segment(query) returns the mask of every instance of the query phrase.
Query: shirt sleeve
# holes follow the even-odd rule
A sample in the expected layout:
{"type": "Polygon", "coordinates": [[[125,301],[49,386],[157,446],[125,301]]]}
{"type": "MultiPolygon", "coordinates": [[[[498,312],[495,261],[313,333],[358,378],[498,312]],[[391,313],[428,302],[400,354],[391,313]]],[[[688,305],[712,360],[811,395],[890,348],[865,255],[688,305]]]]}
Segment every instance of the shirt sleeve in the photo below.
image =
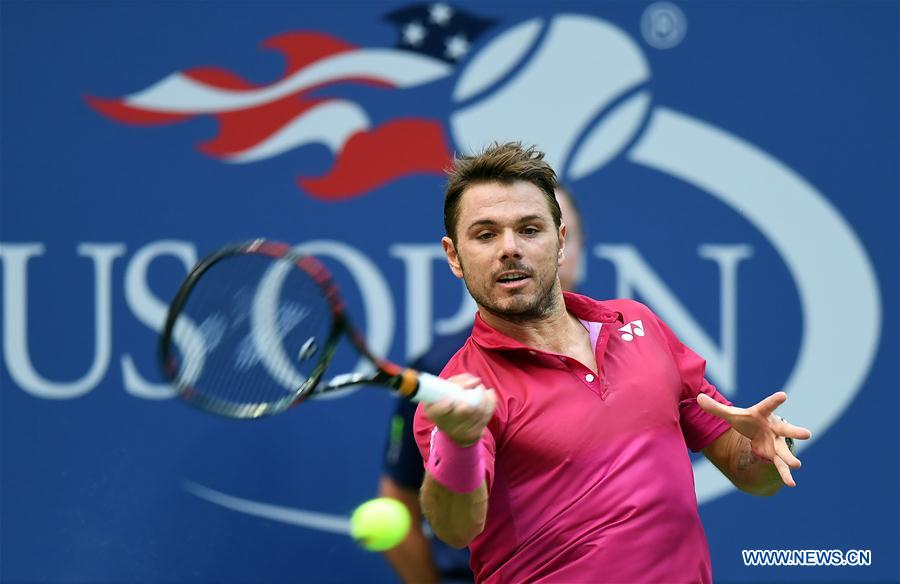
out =
{"type": "Polygon", "coordinates": [[[687,346],[683,344],[661,319],[654,315],[655,320],[665,336],[682,382],[682,391],[679,406],[680,426],[687,445],[694,452],[700,451],[726,432],[731,427],[726,421],[702,410],[697,403],[696,398],[702,392],[724,405],[732,405],[730,401],[717,390],[705,377],[706,361],[687,346]]]}

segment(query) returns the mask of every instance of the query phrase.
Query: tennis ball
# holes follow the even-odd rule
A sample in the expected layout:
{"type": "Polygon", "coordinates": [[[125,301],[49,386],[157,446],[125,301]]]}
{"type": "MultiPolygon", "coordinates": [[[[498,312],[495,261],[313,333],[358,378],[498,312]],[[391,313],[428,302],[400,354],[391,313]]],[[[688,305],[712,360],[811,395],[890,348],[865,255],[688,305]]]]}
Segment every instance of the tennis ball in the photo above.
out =
{"type": "Polygon", "coordinates": [[[411,523],[411,518],[408,510],[402,503],[395,499],[385,497],[370,500],[362,504],[355,509],[351,517],[351,536],[366,549],[372,551],[384,551],[394,547],[403,541],[410,529],[411,523]]]}

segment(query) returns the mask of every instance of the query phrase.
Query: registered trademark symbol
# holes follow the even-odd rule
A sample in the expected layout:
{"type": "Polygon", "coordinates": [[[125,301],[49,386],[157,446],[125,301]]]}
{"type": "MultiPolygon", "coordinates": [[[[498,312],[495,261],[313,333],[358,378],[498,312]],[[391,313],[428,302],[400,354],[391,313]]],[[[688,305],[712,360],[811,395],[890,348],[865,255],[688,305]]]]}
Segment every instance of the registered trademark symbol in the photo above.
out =
{"type": "Polygon", "coordinates": [[[651,46],[658,49],[670,49],[680,44],[686,35],[687,27],[687,20],[682,10],[672,2],[663,1],[653,3],[646,8],[641,18],[641,31],[646,42],[651,46]]]}

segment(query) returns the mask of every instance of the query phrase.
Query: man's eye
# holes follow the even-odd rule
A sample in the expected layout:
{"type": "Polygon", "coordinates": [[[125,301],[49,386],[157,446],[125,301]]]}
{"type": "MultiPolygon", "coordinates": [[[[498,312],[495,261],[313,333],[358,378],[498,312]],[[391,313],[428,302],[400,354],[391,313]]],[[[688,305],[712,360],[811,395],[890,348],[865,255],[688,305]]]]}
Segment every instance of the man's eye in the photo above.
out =
{"type": "Polygon", "coordinates": [[[539,231],[537,228],[533,227],[527,227],[521,230],[521,232],[525,235],[534,235],[538,233],[539,231]]]}
{"type": "Polygon", "coordinates": [[[484,240],[488,240],[492,238],[493,237],[493,233],[489,232],[483,232],[485,233],[478,234],[475,239],[484,240]]]}

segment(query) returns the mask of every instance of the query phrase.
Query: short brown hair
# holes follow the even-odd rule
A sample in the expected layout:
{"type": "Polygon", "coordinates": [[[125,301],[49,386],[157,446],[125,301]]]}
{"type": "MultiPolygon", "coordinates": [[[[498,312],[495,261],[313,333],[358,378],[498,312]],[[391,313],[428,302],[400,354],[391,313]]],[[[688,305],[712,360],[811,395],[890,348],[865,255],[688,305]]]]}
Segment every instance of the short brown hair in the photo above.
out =
{"type": "Polygon", "coordinates": [[[444,220],[446,233],[455,243],[460,200],[465,190],[474,185],[490,182],[497,182],[508,185],[516,181],[529,182],[538,187],[545,195],[556,227],[561,225],[561,211],[555,195],[557,184],[556,173],[544,159],[544,153],[531,146],[524,148],[521,142],[508,142],[502,144],[495,142],[476,155],[456,155],[452,166],[448,171],[448,182],[444,205],[444,220]]]}

